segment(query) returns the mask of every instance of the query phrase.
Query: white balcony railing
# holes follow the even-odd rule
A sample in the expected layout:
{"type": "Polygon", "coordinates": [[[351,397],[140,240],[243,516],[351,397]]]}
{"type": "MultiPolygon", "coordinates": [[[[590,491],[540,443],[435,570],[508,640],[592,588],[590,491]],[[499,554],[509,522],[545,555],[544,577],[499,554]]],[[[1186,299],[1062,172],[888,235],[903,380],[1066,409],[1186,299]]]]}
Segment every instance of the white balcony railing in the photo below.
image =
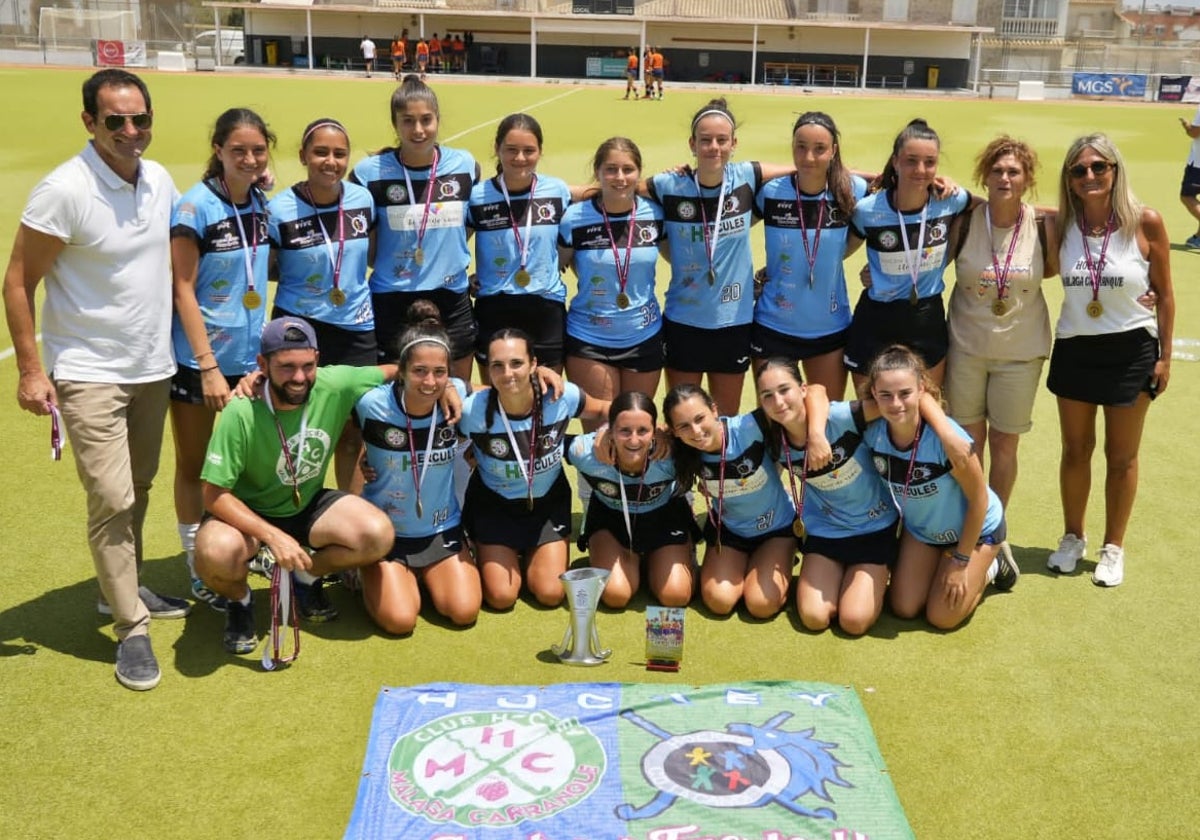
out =
{"type": "Polygon", "coordinates": [[[1006,37],[1043,38],[1059,37],[1059,22],[1057,18],[1051,19],[1016,18],[1004,18],[1001,22],[999,34],[1006,37]]]}

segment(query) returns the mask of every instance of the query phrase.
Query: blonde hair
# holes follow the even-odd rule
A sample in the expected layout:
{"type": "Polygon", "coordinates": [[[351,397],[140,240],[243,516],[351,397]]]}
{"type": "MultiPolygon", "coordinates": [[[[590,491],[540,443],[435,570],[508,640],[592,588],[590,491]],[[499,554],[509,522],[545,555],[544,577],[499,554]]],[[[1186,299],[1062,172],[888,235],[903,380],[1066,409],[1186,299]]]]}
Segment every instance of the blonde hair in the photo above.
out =
{"type": "Polygon", "coordinates": [[[1070,168],[1084,149],[1090,148],[1115,167],[1111,196],[1112,209],[1118,230],[1129,235],[1136,234],[1140,223],[1143,206],[1131,190],[1123,157],[1113,142],[1104,133],[1093,133],[1076,139],[1067,150],[1060,173],[1058,223],[1059,229],[1065,231],[1077,224],[1081,208],[1079,200],[1071,188],[1070,168]]]}

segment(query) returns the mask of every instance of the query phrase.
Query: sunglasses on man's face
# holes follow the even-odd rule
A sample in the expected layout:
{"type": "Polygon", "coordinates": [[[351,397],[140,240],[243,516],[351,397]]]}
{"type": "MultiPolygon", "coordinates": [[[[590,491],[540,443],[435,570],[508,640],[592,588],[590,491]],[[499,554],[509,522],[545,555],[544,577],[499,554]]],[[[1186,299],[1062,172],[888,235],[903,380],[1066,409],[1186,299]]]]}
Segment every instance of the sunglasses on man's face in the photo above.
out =
{"type": "Polygon", "coordinates": [[[132,114],[111,114],[106,116],[103,120],[103,124],[106,129],[111,132],[115,132],[124,128],[127,121],[131,122],[136,129],[141,130],[145,130],[151,127],[153,119],[151,114],[147,112],[132,114]]]}
{"type": "Polygon", "coordinates": [[[1079,164],[1069,167],[1068,172],[1072,178],[1079,179],[1086,177],[1089,172],[1095,177],[1102,176],[1111,170],[1115,171],[1116,165],[1106,161],[1098,160],[1088,164],[1079,164]]]}

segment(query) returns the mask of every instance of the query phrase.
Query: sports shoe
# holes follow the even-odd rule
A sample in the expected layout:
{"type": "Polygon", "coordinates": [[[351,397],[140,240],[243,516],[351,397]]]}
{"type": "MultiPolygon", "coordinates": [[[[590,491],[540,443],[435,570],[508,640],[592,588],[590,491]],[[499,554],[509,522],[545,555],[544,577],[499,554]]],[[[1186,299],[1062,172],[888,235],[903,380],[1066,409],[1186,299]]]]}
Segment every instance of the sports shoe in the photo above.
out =
{"type": "Polygon", "coordinates": [[[149,637],[145,634],[128,637],[118,644],[115,669],[116,678],[124,687],[137,691],[144,691],[152,689],[158,685],[161,679],[161,672],[156,659],[153,653],[149,637]]]}
{"type": "Polygon", "coordinates": [[[268,547],[263,545],[249,562],[249,571],[267,578],[271,577],[275,562],[273,555],[268,547]]]}
{"type": "Polygon", "coordinates": [[[1071,533],[1066,533],[1060,539],[1058,548],[1048,556],[1047,566],[1050,570],[1064,574],[1070,574],[1074,572],[1078,561],[1086,555],[1086,538],[1081,538],[1071,533]]]}
{"type": "MultiPolygon", "coordinates": [[[[147,587],[140,585],[138,591],[141,599],[149,611],[152,619],[175,619],[187,616],[192,606],[190,602],[184,599],[156,594],[147,587]]],[[[97,610],[100,615],[107,616],[112,616],[112,607],[101,599],[97,603],[97,610]]]]}
{"type": "Polygon", "coordinates": [[[1123,549],[1119,546],[1111,544],[1105,544],[1099,552],[1099,559],[1092,576],[1093,583],[1100,586],[1113,587],[1120,585],[1123,581],[1123,549]]]}
{"type": "Polygon", "coordinates": [[[223,645],[226,650],[235,654],[244,654],[253,652],[258,643],[254,622],[253,603],[245,605],[238,601],[227,601],[225,626],[223,636],[223,645]]]}
{"type": "Polygon", "coordinates": [[[318,578],[313,584],[304,584],[293,578],[293,583],[295,590],[297,607],[302,618],[313,623],[322,623],[334,620],[338,617],[338,612],[329,601],[323,589],[323,580],[318,578]]]}
{"type": "Polygon", "coordinates": [[[992,584],[1000,591],[1010,591],[1020,578],[1020,570],[1013,557],[1011,549],[1007,541],[1002,541],[999,546],[999,551],[996,557],[998,564],[998,570],[992,584]]]}
{"type": "Polygon", "coordinates": [[[219,612],[225,612],[227,608],[227,599],[207,587],[201,579],[193,577],[191,580],[191,591],[193,596],[198,602],[202,602],[208,604],[213,609],[219,612]]]}
{"type": "Polygon", "coordinates": [[[1200,234],[1195,234],[1187,239],[1185,242],[1185,245],[1190,248],[1196,249],[1200,249],[1200,234]]]}

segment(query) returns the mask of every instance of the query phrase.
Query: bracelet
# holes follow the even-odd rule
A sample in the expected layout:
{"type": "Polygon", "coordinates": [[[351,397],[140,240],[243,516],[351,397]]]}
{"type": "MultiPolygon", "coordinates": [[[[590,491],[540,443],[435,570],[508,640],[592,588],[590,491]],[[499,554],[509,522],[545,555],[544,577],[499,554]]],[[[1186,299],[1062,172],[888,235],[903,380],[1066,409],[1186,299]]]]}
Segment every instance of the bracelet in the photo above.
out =
{"type": "Polygon", "coordinates": [[[199,368],[199,371],[201,374],[212,371],[219,370],[219,365],[214,365],[206,368],[199,368]]]}
{"type": "Polygon", "coordinates": [[[956,563],[961,565],[965,565],[969,564],[971,557],[956,550],[950,554],[952,560],[956,563]]]}
{"type": "Polygon", "coordinates": [[[202,357],[207,356],[212,356],[215,354],[211,351],[204,351],[206,352],[194,355],[197,360],[202,357]]]}

